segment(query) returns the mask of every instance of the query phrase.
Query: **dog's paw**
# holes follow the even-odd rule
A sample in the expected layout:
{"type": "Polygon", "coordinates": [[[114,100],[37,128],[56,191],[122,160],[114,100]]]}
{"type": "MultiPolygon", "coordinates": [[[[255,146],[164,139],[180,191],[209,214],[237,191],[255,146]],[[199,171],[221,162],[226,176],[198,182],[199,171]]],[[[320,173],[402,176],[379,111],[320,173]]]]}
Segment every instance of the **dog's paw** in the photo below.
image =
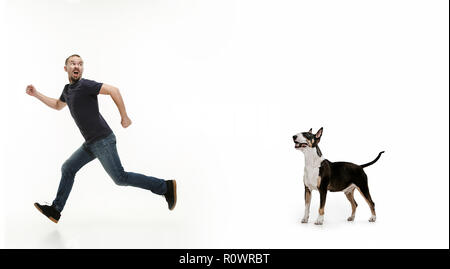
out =
{"type": "Polygon", "coordinates": [[[323,216],[319,216],[315,222],[314,224],[317,225],[322,225],[324,220],[323,216]]]}
{"type": "Polygon", "coordinates": [[[354,221],[355,217],[356,216],[351,216],[346,220],[350,222],[354,221]]]}
{"type": "Polygon", "coordinates": [[[301,223],[308,223],[308,219],[307,218],[303,218],[301,221],[301,223]]]}
{"type": "Polygon", "coordinates": [[[369,220],[369,222],[376,222],[376,216],[375,215],[371,216],[371,218],[369,220]]]}

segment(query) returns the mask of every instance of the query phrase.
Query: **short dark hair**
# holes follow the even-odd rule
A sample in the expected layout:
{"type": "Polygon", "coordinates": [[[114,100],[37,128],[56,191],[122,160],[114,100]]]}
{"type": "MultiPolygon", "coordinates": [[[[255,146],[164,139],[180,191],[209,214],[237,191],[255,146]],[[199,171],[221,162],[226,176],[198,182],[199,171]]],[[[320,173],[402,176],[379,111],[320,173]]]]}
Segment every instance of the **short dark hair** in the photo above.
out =
{"type": "Polygon", "coordinates": [[[70,56],[66,58],[65,63],[66,66],[68,62],[71,57],[77,57],[81,58],[82,57],[77,54],[72,54],[74,55],[70,55],[70,56]]]}

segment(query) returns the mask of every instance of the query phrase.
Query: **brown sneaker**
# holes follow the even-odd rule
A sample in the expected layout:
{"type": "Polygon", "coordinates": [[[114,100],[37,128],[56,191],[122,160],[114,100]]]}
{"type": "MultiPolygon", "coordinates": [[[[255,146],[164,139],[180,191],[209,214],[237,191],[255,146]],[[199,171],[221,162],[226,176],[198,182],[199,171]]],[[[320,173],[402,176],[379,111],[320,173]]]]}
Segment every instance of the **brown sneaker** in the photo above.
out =
{"type": "Polygon", "coordinates": [[[34,206],[44,215],[49,218],[52,222],[57,223],[58,223],[59,220],[61,215],[59,211],[57,210],[52,206],[45,205],[41,205],[38,203],[34,203],[34,206]]]}
{"type": "Polygon", "coordinates": [[[174,180],[168,180],[167,182],[166,180],[167,187],[167,191],[164,195],[168,204],[168,206],[169,210],[173,210],[175,207],[177,200],[177,194],[176,181],[174,180]]]}

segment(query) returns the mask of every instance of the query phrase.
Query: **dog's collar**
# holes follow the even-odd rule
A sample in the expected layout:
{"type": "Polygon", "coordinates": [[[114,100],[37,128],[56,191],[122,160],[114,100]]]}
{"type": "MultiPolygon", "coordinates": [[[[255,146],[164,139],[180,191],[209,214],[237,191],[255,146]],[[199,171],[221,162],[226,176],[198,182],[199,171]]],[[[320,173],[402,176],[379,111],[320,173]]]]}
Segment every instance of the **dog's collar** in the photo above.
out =
{"type": "Polygon", "coordinates": [[[317,153],[319,157],[322,157],[322,153],[318,145],[317,144],[316,149],[317,153]]]}

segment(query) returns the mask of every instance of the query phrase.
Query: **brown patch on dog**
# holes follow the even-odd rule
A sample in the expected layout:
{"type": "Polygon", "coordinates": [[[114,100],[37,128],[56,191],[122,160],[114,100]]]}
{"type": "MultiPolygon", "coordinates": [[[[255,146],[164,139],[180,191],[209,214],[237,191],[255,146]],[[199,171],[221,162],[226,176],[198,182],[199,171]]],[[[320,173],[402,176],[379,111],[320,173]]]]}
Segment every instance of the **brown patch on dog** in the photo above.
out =
{"type": "Polygon", "coordinates": [[[324,215],[324,208],[320,208],[319,211],[319,215],[324,215]]]}
{"type": "Polygon", "coordinates": [[[360,189],[361,188],[357,188],[361,195],[366,201],[370,208],[371,212],[373,216],[376,216],[376,214],[373,203],[369,201],[360,189]]]}
{"type": "Polygon", "coordinates": [[[305,204],[310,204],[311,200],[311,192],[305,185],[305,204]]]}
{"type": "Polygon", "coordinates": [[[321,178],[322,177],[318,176],[317,181],[317,188],[319,188],[321,183],[321,178]]]}
{"type": "Polygon", "coordinates": [[[354,217],[356,211],[357,205],[356,201],[354,199],[354,189],[350,192],[346,192],[345,194],[347,198],[350,202],[352,207],[352,217],[354,217]]]}

